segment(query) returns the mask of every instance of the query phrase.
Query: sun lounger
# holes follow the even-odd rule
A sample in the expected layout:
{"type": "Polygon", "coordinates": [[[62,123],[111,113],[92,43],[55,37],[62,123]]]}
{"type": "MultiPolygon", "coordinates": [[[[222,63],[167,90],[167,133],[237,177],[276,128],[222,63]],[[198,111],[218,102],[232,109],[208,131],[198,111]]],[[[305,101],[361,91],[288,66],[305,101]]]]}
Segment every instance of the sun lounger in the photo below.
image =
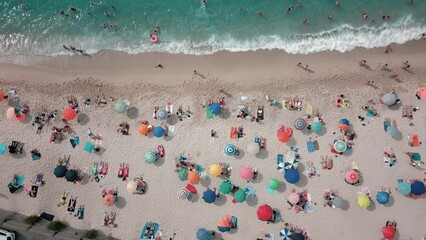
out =
{"type": "Polygon", "coordinates": [[[144,239],[154,239],[157,232],[159,228],[159,224],[158,223],[150,222],[146,222],[141,232],[140,237],[141,240],[144,239]]]}
{"type": "Polygon", "coordinates": [[[277,154],[277,170],[281,173],[285,172],[284,171],[284,159],[283,154],[277,154]]]}
{"type": "Polygon", "coordinates": [[[164,158],[165,156],[165,150],[163,145],[158,145],[157,149],[158,157],[164,158]]]}
{"type": "Polygon", "coordinates": [[[238,128],[234,127],[232,127],[230,131],[230,138],[233,139],[238,139],[238,128]]]}
{"type": "Polygon", "coordinates": [[[208,104],[208,102],[206,102],[205,106],[207,118],[209,119],[214,118],[214,114],[211,112],[210,107],[208,104]]]}
{"type": "Polygon", "coordinates": [[[23,152],[24,143],[22,143],[18,141],[12,141],[11,145],[9,147],[9,152],[13,154],[22,154],[23,152]]]}

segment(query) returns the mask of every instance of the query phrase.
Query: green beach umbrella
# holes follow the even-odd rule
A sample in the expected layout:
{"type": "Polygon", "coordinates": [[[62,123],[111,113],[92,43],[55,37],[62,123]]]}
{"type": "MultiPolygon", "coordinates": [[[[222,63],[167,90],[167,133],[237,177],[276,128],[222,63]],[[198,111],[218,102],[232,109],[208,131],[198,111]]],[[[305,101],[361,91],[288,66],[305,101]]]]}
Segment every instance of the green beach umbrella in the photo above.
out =
{"type": "Polygon", "coordinates": [[[279,188],[280,184],[279,180],[275,178],[273,178],[269,181],[268,186],[269,188],[273,190],[275,190],[279,188]]]}
{"type": "Polygon", "coordinates": [[[233,187],[232,183],[228,181],[224,181],[220,184],[219,189],[220,193],[224,194],[228,194],[232,191],[233,187]]]}
{"type": "Polygon", "coordinates": [[[246,199],[246,192],[242,189],[241,188],[234,193],[234,197],[237,202],[241,202],[240,203],[245,201],[246,199]]]}
{"type": "Polygon", "coordinates": [[[129,104],[129,102],[125,100],[123,101],[124,100],[120,100],[116,102],[114,106],[114,109],[116,113],[125,113],[127,111],[129,104]]]}
{"type": "Polygon", "coordinates": [[[336,151],[341,153],[346,151],[347,147],[347,144],[344,142],[340,140],[339,140],[334,143],[334,147],[336,151]]]}
{"type": "Polygon", "coordinates": [[[146,163],[151,164],[155,162],[156,160],[156,156],[155,152],[151,151],[149,152],[147,152],[144,157],[146,163]]]}
{"type": "Polygon", "coordinates": [[[313,132],[317,134],[321,133],[322,129],[322,125],[321,123],[316,121],[317,122],[313,122],[311,126],[312,133],[313,132]]]}
{"type": "Polygon", "coordinates": [[[187,180],[188,176],[188,171],[186,169],[178,168],[178,176],[181,181],[183,181],[187,180]]]}

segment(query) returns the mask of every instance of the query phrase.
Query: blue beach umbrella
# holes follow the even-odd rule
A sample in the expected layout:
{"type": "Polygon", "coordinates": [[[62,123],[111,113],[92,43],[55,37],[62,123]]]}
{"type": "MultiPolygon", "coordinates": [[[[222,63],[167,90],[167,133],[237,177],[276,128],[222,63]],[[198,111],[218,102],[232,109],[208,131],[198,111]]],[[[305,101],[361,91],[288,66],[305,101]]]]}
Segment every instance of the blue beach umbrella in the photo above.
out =
{"type": "Polygon", "coordinates": [[[285,228],[281,230],[279,234],[280,239],[285,240],[292,240],[292,232],[287,228],[285,228]]]}
{"type": "Polygon", "coordinates": [[[286,170],[284,174],[284,177],[287,182],[291,184],[295,184],[296,183],[300,180],[300,176],[299,172],[295,169],[288,169],[290,170],[286,170]]]}
{"type": "Polygon", "coordinates": [[[165,133],[165,129],[163,127],[159,126],[158,126],[154,128],[153,133],[154,136],[160,138],[161,136],[162,138],[165,133]]]}
{"type": "Polygon", "coordinates": [[[208,231],[204,228],[199,228],[196,234],[197,240],[212,240],[212,237],[209,231],[208,231]]]}
{"type": "Polygon", "coordinates": [[[232,144],[228,144],[227,146],[226,144],[224,151],[227,156],[231,156],[235,155],[235,154],[237,150],[236,146],[232,144]]]}
{"type": "Polygon", "coordinates": [[[411,185],[411,193],[414,195],[420,196],[420,195],[424,194],[426,190],[425,187],[424,183],[419,181],[414,181],[411,185]]]}
{"type": "Polygon", "coordinates": [[[218,115],[216,114],[220,114],[222,109],[219,103],[215,102],[210,105],[210,110],[212,113],[218,115]]]}
{"type": "Polygon", "coordinates": [[[210,204],[214,202],[216,199],[216,193],[210,189],[209,189],[203,193],[203,198],[205,202],[210,204]]]}
{"type": "Polygon", "coordinates": [[[404,195],[406,195],[410,193],[411,192],[411,188],[410,184],[409,184],[406,182],[400,181],[397,186],[397,188],[398,192],[399,192],[404,195]]]}
{"type": "Polygon", "coordinates": [[[389,202],[390,198],[390,196],[388,192],[381,191],[377,193],[376,198],[377,202],[381,204],[387,204],[389,202]]]}
{"type": "Polygon", "coordinates": [[[284,169],[297,169],[298,167],[298,163],[301,162],[297,159],[290,159],[290,160],[285,162],[284,165],[284,169]]]}
{"type": "Polygon", "coordinates": [[[345,119],[340,119],[339,122],[339,124],[349,125],[349,123],[350,125],[349,120],[345,119]]]}
{"type": "Polygon", "coordinates": [[[158,110],[157,109],[156,115],[157,119],[162,121],[167,119],[168,117],[168,113],[166,109],[162,108],[158,110]]]}

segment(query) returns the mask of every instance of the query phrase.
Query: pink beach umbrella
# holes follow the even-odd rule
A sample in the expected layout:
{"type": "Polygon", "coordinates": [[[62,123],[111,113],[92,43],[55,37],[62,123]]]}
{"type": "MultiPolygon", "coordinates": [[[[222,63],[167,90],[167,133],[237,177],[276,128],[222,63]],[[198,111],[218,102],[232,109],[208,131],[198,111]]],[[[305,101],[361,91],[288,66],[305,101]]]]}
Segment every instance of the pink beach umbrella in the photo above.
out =
{"type": "Polygon", "coordinates": [[[243,167],[240,171],[240,177],[245,180],[248,181],[253,178],[253,173],[251,168],[247,167],[243,167]]]}
{"type": "Polygon", "coordinates": [[[287,200],[292,204],[297,204],[299,201],[299,194],[295,192],[292,192],[288,195],[287,200]]]}
{"type": "Polygon", "coordinates": [[[355,184],[359,182],[359,173],[355,170],[352,169],[348,171],[345,176],[345,180],[350,184],[355,184]]]}

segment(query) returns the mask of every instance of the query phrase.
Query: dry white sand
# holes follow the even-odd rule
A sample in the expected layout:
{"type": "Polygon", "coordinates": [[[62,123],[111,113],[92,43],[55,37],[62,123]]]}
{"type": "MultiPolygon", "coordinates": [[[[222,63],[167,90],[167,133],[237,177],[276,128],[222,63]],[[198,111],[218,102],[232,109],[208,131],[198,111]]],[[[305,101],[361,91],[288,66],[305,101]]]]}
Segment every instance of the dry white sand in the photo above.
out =
{"type": "MultiPolygon", "coordinates": [[[[418,152],[425,156],[424,146],[414,149],[408,147],[407,134],[417,133],[424,142],[426,103],[415,98],[416,87],[423,86],[426,75],[426,41],[419,41],[395,47],[391,54],[384,54],[382,49],[360,49],[347,53],[326,53],[298,56],[275,51],[266,51],[242,53],[220,53],[210,56],[193,56],[158,54],[147,54],[131,56],[121,53],[104,52],[91,57],[63,57],[44,60],[32,66],[0,64],[0,89],[17,89],[22,103],[30,104],[32,113],[43,110],[62,109],[66,107],[66,96],[75,95],[82,103],[85,98],[95,99],[97,95],[129,100],[140,114],[135,120],[113,112],[111,101],[106,108],[81,106],[81,112],[90,120],[82,124],[71,122],[72,129],[80,136],[82,144],[73,150],[67,140],[60,144],[49,144],[50,131],[48,126],[39,136],[30,121],[23,123],[7,119],[3,113],[0,119],[0,141],[8,144],[15,139],[25,143],[26,156],[18,159],[8,154],[0,156],[1,170],[0,208],[29,215],[47,211],[74,227],[84,229],[95,228],[120,239],[138,239],[142,227],[146,221],[156,221],[167,238],[176,233],[175,239],[192,240],[198,228],[216,229],[216,223],[228,213],[239,218],[238,231],[221,234],[222,239],[255,239],[262,231],[277,234],[283,227],[283,223],[267,224],[257,219],[256,208],[265,203],[280,210],[283,220],[308,229],[313,239],[381,239],[381,229],[389,218],[398,221],[399,239],[421,239],[425,234],[426,206],[424,197],[416,200],[404,196],[395,191],[397,179],[424,178],[425,168],[412,168],[404,151],[418,152]],[[260,181],[253,183],[257,191],[257,199],[234,205],[228,195],[215,204],[207,204],[199,196],[194,203],[178,199],[177,190],[188,183],[179,180],[174,170],[174,159],[182,153],[190,154],[191,160],[206,167],[219,162],[228,162],[234,170],[230,180],[241,187],[246,183],[238,175],[239,169],[249,164],[260,170],[260,181]],[[301,181],[295,186],[287,183],[276,169],[276,156],[293,146],[299,147],[303,164],[311,160],[320,168],[320,155],[331,155],[328,145],[338,136],[337,122],[341,118],[348,118],[357,134],[352,154],[335,158],[333,170],[319,170],[320,176],[308,179],[303,166],[299,168],[302,173],[301,181]],[[292,144],[281,144],[276,138],[276,130],[280,124],[292,125],[295,118],[303,116],[304,112],[294,112],[269,106],[264,97],[265,93],[276,99],[299,96],[311,104],[324,116],[327,131],[318,138],[321,150],[307,154],[305,140],[316,135],[295,131],[292,144]],[[146,119],[156,126],[160,122],[152,119],[152,106],[163,106],[171,101],[177,110],[178,105],[189,106],[194,113],[192,118],[174,122],[175,130],[171,139],[162,139],[141,136],[136,132],[137,121],[146,119]],[[265,120],[260,124],[232,116],[207,120],[205,112],[199,104],[220,96],[218,88],[223,88],[230,94],[225,100],[230,111],[240,104],[246,104],[253,109],[260,105],[265,105],[265,120]],[[110,164],[108,176],[99,183],[93,182],[77,185],[55,178],[53,171],[59,156],[71,155],[71,167],[81,169],[90,168],[94,161],[105,161],[110,164]],[[420,111],[414,113],[413,126],[409,126],[410,121],[401,118],[402,108],[393,109],[377,104],[380,116],[362,126],[357,116],[366,114],[361,108],[370,99],[377,99],[378,93],[394,88],[406,105],[420,106],[420,111]],[[25,174],[27,181],[39,172],[45,172],[46,185],[40,188],[36,199],[24,193],[10,194],[6,186],[15,173],[25,174]],[[381,187],[389,187],[393,190],[390,207],[376,203],[367,210],[356,205],[357,192],[364,186],[368,187],[374,196],[381,187]],[[294,186],[298,191],[307,188],[317,205],[312,213],[295,213],[287,208],[286,197],[294,186]],[[141,175],[148,181],[149,189],[146,195],[132,195],[126,191],[126,183],[117,178],[118,165],[123,162],[130,164],[130,178],[141,175]],[[70,196],[78,196],[77,205],[84,205],[86,209],[84,221],[66,213],[66,208],[56,206],[63,191],[70,192],[70,196]],[[322,193],[329,188],[337,190],[350,205],[346,210],[322,207],[322,193]],[[102,145],[105,149],[102,155],[85,153],[82,146],[88,139],[85,133],[88,128],[104,137],[102,145]],[[267,138],[267,151],[256,157],[247,155],[244,150],[257,134],[267,138]],[[362,185],[350,186],[344,182],[344,175],[352,160],[356,162],[363,176],[362,185]],[[145,152],[153,150],[159,143],[165,146],[167,157],[156,165],[148,165],[142,160],[145,152]],[[102,204],[101,189],[118,187],[120,199],[115,206],[107,207],[102,204]],[[399,140],[392,139],[382,128],[385,116],[396,120],[403,137],[399,140]],[[117,211],[117,228],[101,228],[103,212],[117,211]],[[244,151],[240,158],[224,158],[223,147],[231,142],[244,151]],[[342,93],[350,98],[351,109],[339,109],[332,105],[333,97],[342,93]],[[276,195],[269,195],[265,187],[272,176],[282,180],[282,186],[276,195]],[[398,162],[392,169],[383,163],[383,150],[394,149],[398,162]],[[246,135],[238,141],[229,138],[229,127],[244,126],[246,135]],[[376,65],[387,62],[400,76],[398,80],[389,78],[390,72],[377,70],[376,65]],[[124,119],[130,123],[131,136],[123,136],[115,131],[124,119]],[[43,155],[40,161],[32,161],[29,152],[37,147],[43,155]],[[400,70],[403,60],[409,60],[412,66],[410,72],[400,70]],[[311,73],[295,66],[297,61],[310,65],[311,73]],[[210,128],[219,132],[215,143],[210,142],[210,128]],[[372,70],[359,67],[356,62],[364,58],[372,70]],[[376,89],[363,83],[371,79],[384,90],[376,89]],[[192,76],[193,68],[205,75],[205,79],[192,76]],[[160,62],[164,65],[164,69],[153,68],[160,62]],[[248,100],[240,101],[239,96],[247,96],[248,100]]],[[[218,187],[222,179],[209,176],[196,185],[201,194],[207,186],[218,187]]],[[[0,107],[4,113],[8,107],[4,101],[0,107]]],[[[60,120],[52,124],[61,127],[60,120]]]]}

